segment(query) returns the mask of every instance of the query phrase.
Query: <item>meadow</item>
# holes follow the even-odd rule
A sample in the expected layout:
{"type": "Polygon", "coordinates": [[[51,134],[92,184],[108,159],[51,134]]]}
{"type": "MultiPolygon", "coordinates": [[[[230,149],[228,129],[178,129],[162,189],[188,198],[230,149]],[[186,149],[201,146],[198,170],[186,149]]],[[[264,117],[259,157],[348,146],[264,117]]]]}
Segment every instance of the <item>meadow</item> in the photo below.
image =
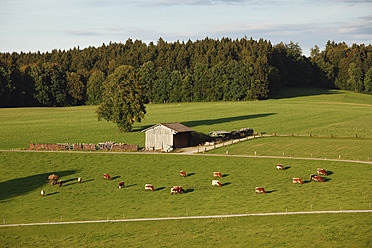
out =
{"type": "MultiPolygon", "coordinates": [[[[22,152],[0,151],[0,223],[4,224],[60,221],[210,215],[294,211],[371,209],[372,170],[370,164],[351,163],[345,162],[296,160],[283,157],[279,159],[243,158],[224,156],[213,157],[200,155],[191,156],[172,154],[113,154],[101,152],[81,153],[22,152]],[[323,168],[330,172],[324,183],[309,182],[309,175],[316,173],[316,168],[323,168]],[[212,174],[215,170],[224,174],[221,188],[211,188],[212,174]],[[63,187],[48,184],[47,177],[54,172],[65,182],[63,187]],[[186,193],[181,195],[170,195],[170,187],[180,185],[186,189],[186,193]],[[268,194],[254,194],[255,186],[264,186],[268,194]],[[302,185],[292,185],[292,177],[300,177],[306,182],[302,185]],[[145,183],[151,183],[156,188],[156,192],[144,192],[145,183]],[[277,171],[274,166],[280,162],[286,167],[286,171],[277,171]],[[179,177],[179,170],[184,170],[190,175],[185,178],[179,177]],[[109,173],[114,180],[108,181],[103,179],[103,173],[109,173]],[[117,189],[120,181],[125,181],[125,189],[117,189]],[[40,196],[40,189],[47,191],[45,197],[40,196]],[[77,177],[83,177],[83,183],[77,184],[77,177]]],[[[199,132],[222,130],[229,131],[249,126],[259,133],[285,135],[300,135],[313,137],[267,137],[236,144],[212,151],[212,153],[247,154],[281,156],[284,148],[287,156],[338,158],[342,151],[342,159],[358,159],[363,160],[372,155],[372,96],[336,90],[305,89],[299,90],[288,89],[265,101],[155,104],[147,105],[147,114],[143,122],[135,124],[133,132],[119,133],[115,124],[96,120],[95,106],[56,108],[24,108],[0,109],[0,149],[25,149],[29,143],[94,143],[106,141],[144,145],[144,134],[141,130],[155,124],[163,122],[180,122],[199,132]]],[[[294,246],[361,247],[371,247],[371,214],[320,214],[289,216],[249,217],[203,220],[161,221],[133,223],[112,223],[48,226],[0,227],[0,243],[5,247],[22,247],[47,246],[52,243],[72,247],[111,247],[123,244],[127,247],[143,247],[144,243],[157,247],[196,247],[217,245],[223,247],[271,246],[282,247],[294,246]]]]}
{"type": "Polygon", "coordinates": [[[0,109],[0,149],[20,149],[25,148],[31,143],[95,143],[107,141],[114,141],[118,143],[137,144],[144,148],[144,133],[140,131],[150,126],[164,122],[179,122],[199,132],[207,133],[220,130],[230,131],[250,127],[259,133],[291,135],[306,135],[331,137],[351,137],[372,138],[372,96],[337,90],[309,89],[296,89],[297,91],[290,89],[279,93],[271,99],[262,101],[242,102],[173,103],[167,104],[146,104],[147,113],[143,122],[135,124],[132,132],[126,133],[119,133],[115,124],[104,121],[98,121],[95,112],[96,106],[67,107],[63,108],[20,108],[0,109]]]}

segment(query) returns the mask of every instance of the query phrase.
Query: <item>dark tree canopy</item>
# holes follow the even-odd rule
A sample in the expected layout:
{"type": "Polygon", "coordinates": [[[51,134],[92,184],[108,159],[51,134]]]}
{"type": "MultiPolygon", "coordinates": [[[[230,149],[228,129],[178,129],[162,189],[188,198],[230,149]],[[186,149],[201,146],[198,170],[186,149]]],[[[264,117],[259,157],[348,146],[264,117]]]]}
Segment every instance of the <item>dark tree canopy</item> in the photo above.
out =
{"type": "Polygon", "coordinates": [[[283,87],[313,87],[334,88],[372,94],[371,86],[372,46],[362,44],[349,46],[345,44],[328,41],[323,52],[317,45],[312,49],[310,58],[303,56],[301,47],[292,41],[288,44],[280,43],[273,46],[270,41],[245,38],[233,40],[229,38],[215,39],[206,38],[202,40],[169,43],[160,38],[157,44],[128,39],[125,43],[114,43],[104,44],[100,47],[74,48],[67,51],[55,50],[44,53],[0,53],[0,107],[21,106],[65,106],[101,103],[103,89],[107,79],[118,68],[124,65],[132,66],[140,76],[138,81],[142,88],[142,97],[146,103],[153,103],[195,101],[230,101],[260,99],[266,99],[270,92],[276,91],[283,87]]]}
{"type": "Polygon", "coordinates": [[[141,122],[146,112],[143,99],[139,79],[139,75],[133,66],[124,65],[115,69],[114,73],[109,76],[105,84],[102,98],[102,102],[97,109],[98,118],[99,120],[104,119],[116,123],[120,131],[131,131],[133,122],[141,122]]]}

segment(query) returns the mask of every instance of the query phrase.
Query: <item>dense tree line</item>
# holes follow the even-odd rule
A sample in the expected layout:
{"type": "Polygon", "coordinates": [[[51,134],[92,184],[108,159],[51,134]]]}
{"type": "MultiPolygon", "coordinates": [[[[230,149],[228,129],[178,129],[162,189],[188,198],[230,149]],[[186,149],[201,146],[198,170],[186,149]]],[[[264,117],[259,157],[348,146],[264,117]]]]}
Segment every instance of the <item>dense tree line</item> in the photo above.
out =
{"type": "Polygon", "coordinates": [[[316,45],[312,50],[310,58],[303,56],[300,46],[294,43],[273,45],[268,41],[261,39],[257,41],[246,38],[233,40],[228,38],[218,40],[206,38],[202,40],[169,43],[160,38],[156,45],[152,42],[148,44],[129,39],[124,43],[112,43],[98,47],[76,48],[67,51],[55,50],[44,53],[0,53],[0,106],[66,106],[101,103],[105,86],[116,69],[123,65],[131,66],[138,76],[144,101],[158,103],[162,102],[240,100],[266,99],[269,93],[284,87],[314,87],[337,88],[368,93],[372,93],[372,45],[354,45],[350,47],[343,43],[328,42],[323,52],[316,45]]]}

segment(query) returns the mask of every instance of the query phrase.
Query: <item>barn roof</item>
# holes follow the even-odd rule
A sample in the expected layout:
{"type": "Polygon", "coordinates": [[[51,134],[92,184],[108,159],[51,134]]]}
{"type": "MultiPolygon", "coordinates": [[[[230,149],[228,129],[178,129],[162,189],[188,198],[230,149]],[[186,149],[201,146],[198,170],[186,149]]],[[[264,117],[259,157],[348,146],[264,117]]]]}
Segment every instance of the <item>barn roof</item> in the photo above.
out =
{"type": "Polygon", "coordinates": [[[176,132],[176,133],[189,132],[196,131],[182,124],[178,123],[159,123],[159,124],[152,126],[141,131],[144,132],[145,132],[158,126],[163,126],[168,128],[176,132]]]}

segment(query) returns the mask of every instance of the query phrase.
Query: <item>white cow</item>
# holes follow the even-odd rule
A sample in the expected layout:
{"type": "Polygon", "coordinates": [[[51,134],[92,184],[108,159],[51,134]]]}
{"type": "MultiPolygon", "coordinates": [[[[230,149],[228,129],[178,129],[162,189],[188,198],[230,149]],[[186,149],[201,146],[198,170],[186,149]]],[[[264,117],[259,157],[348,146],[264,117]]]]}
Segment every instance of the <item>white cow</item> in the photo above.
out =
{"type": "Polygon", "coordinates": [[[220,182],[217,180],[212,180],[212,186],[217,186],[221,187],[222,186],[220,182]]]}

